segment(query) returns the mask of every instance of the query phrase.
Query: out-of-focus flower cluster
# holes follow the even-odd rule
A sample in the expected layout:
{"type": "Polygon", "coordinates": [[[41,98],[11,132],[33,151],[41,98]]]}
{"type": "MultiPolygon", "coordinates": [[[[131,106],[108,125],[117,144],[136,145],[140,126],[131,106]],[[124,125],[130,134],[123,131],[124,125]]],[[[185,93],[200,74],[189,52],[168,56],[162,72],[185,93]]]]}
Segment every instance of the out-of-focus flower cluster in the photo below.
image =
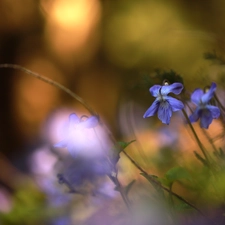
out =
{"type": "Polygon", "coordinates": [[[101,139],[103,138],[102,137],[98,137],[97,131],[96,133],[94,129],[98,126],[99,122],[99,121],[98,117],[94,116],[92,116],[88,118],[82,117],[84,118],[80,118],[74,113],[69,116],[69,122],[65,128],[64,133],[65,139],[54,145],[54,147],[59,148],[67,148],[73,158],[84,156],[86,158],[90,157],[99,156],[103,154],[105,154],[106,149],[104,149],[105,145],[102,144],[106,141],[101,139]]]}
{"type": "MultiPolygon", "coordinates": [[[[111,149],[112,144],[103,129],[100,125],[98,116],[83,116],[79,118],[74,112],[69,117],[69,121],[65,125],[63,129],[63,140],[54,145],[54,148],[66,148],[70,154],[71,157],[67,160],[67,165],[62,166],[64,167],[62,174],[59,174],[59,182],[67,184],[73,193],[78,186],[84,188],[82,185],[88,181],[88,182],[93,184],[99,186],[98,182],[99,178],[103,177],[112,173],[113,167],[109,158],[109,153],[111,149]]],[[[99,192],[95,188],[94,192],[99,192]]]]}

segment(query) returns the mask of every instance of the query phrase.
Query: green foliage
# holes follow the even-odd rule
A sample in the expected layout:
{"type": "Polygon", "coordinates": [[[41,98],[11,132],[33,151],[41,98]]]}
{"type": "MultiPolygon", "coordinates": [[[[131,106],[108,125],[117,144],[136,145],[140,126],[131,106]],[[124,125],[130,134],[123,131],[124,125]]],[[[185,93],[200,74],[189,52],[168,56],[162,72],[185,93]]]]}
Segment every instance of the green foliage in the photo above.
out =
{"type": "Polygon", "coordinates": [[[167,186],[171,186],[175,181],[180,181],[185,179],[188,180],[186,179],[191,179],[191,175],[190,174],[185,168],[181,167],[177,166],[179,167],[174,167],[167,171],[163,179],[163,183],[167,185],[167,186]]]}
{"type": "Polygon", "coordinates": [[[28,185],[23,187],[23,188],[17,190],[13,197],[13,206],[12,210],[8,213],[4,213],[0,214],[0,220],[3,224],[12,225],[33,225],[37,224],[37,225],[44,221],[46,217],[46,211],[45,198],[43,194],[39,190],[28,184],[28,185]]]}
{"type": "Polygon", "coordinates": [[[219,55],[214,51],[215,52],[205,52],[203,56],[205,58],[203,59],[209,60],[213,62],[215,62],[219,64],[224,65],[225,63],[225,61],[223,57],[219,55]]]}
{"type": "Polygon", "coordinates": [[[192,207],[189,207],[191,206],[183,202],[179,202],[181,203],[178,203],[174,206],[175,210],[179,212],[180,211],[194,210],[193,209],[192,207]]]}
{"type": "Polygon", "coordinates": [[[156,155],[153,156],[152,159],[153,162],[158,169],[163,173],[165,173],[169,168],[173,167],[176,163],[177,157],[178,157],[177,152],[172,149],[171,146],[162,146],[164,147],[160,148],[156,155]]]}
{"type": "Polygon", "coordinates": [[[117,142],[117,143],[119,146],[119,152],[121,152],[123,150],[132,143],[136,141],[137,140],[133,140],[129,142],[117,142]]]}
{"type": "Polygon", "coordinates": [[[162,82],[166,80],[171,84],[177,82],[182,83],[183,85],[184,81],[183,83],[183,78],[178,74],[174,71],[173,70],[167,71],[162,71],[158,69],[157,71],[156,69],[156,76],[160,78],[161,79],[161,83],[164,83],[162,82]]]}
{"type": "Polygon", "coordinates": [[[205,166],[208,166],[208,164],[206,160],[198,153],[195,151],[194,150],[194,154],[199,161],[205,166]]]}
{"type": "Polygon", "coordinates": [[[118,161],[120,157],[120,153],[127,147],[136,140],[133,140],[129,142],[117,142],[113,147],[110,152],[109,157],[114,164],[116,164],[118,161]]]}

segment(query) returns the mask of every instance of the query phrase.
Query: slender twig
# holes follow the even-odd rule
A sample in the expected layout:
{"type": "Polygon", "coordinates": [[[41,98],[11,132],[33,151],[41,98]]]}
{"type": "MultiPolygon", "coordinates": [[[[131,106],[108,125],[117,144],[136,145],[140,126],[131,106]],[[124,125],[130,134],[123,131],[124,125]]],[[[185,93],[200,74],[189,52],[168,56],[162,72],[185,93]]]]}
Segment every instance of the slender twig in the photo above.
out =
{"type": "Polygon", "coordinates": [[[214,152],[218,152],[218,150],[215,145],[212,138],[211,138],[207,132],[203,129],[202,130],[202,131],[205,136],[211,145],[214,151],[214,152]]]}
{"type": "Polygon", "coordinates": [[[147,177],[148,177],[149,180],[151,180],[151,182],[155,184],[170,194],[174,196],[188,205],[197,211],[202,215],[205,216],[197,207],[190,203],[182,197],[179,195],[175,193],[171,190],[170,189],[165,187],[158,181],[152,176],[147,173],[141,166],[136,163],[128,153],[124,150],[121,151],[125,154],[125,155],[137,169],[138,169],[147,177]]]}
{"type": "Polygon", "coordinates": [[[216,141],[220,139],[224,138],[225,132],[221,133],[212,138],[212,141],[216,141]]]}
{"type": "Polygon", "coordinates": [[[121,196],[129,211],[131,211],[131,205],[129,200],[124,190],[124,189],[120,183],[118,179],[117,174],[113,175],[112,173],[110,176],[109,174],[109,177],[113,182],[116,186],[117,191],[119,191],[121,196]]]}
{"type": "Polygon", "coordinates": [[[17,70],[19,70],[28,74],[51,85],[55,87],[60,89],[68,94],[72,97],[76,99],[79,102],[93,115],[97,115],[94,110],[90,107],[88,103],[86,102],[79,96],[73,92],[72,91],[61,84],[51,79],[37,73],[33,72],[30,70],[26,68],[19,65],[13,64],[0,64],[0,68],[9,68],[17,70]]]}
{"type": "MultiPolygon", "coordinates": [[[[0,68],[8,68],[12,69],[19,70],[28,74],[29,75],[30,75],[55,87],[58,88],[68,94],[82,104],[92,115],[97,116],[97,113],[91,108],[87,102],[86,102],[79,96],[61,84],[51,79],[37,73],[33,72],[30,70],[26,68],[19,65],[13,64],[0,64],[0,68]]],[[[112,178],[112,176],[110,177],[112,179],[116,186],[121,195],[122,198],[126,205],[129,210],[131,209],[129,200],[128,199],[116,175],[113,179],[112,178]]],[[[76,192],[69,186],[68,185],[68,183],[66,183],[68,187],[69,187],[72,192],[76,192]]],[[[107,129],[109,136],[112,136],[111,131],[110,133],[107,129]]],[[[105,125],[103,124],[100,122],[101,125],[105,125]]]]}
{"type": "MultiPolygon", "coordinates": [[[[117,190],[119,191],[121,196],[129,211],[131,210],[130,202],[125,192],[124,193],[124,189],[120,183],[117,176],[117,171],[114,164],[113,163],[107,155],[105,153],[105,157],[107,161],[108,162],[112,172],[108,176],[113,182],[116,186],[117,190]]],[[[102,149],[103,149],[103,152],[106,152],[106,149],[104,149],[102,142],[97,133],[95,129],[94,130],[95,134],[100,144],[102,149]]]]}

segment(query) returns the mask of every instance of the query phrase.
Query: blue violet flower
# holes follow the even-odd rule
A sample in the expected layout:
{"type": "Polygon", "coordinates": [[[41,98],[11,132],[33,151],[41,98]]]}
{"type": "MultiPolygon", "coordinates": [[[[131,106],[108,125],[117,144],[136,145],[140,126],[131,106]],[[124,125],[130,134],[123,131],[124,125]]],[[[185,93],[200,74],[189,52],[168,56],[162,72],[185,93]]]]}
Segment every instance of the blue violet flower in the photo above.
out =
{"type": "Polygon", "coordinates": [[[191,101],[197,106],[195,110],[191,116],[189,118],[192,123],[198,121],[199,118],[200,120],[200,126],[207,129],[212,122],[213,119],[217,119],[220,115],[220,109],[217,107],[210,104],[210,101],[212,98],[216,89],[217,85],[213,82],[211,85],[211,86],[207,92],[205,94],[203,90],[199,88],[194,90],[194,91],[191,96],[191,101]]]}
{"type": "Polygon", "coordinates": [[[170,123],[170,119],[172,115],[172,112],[177,111],[178,111],[184,108],[184,107],[183,103],[179,100],[167,95],[170,93],[176,94],[176,95],[180,94],[184,86],[180,83],[174,83],[170,85],[167,84],[162,86],[160,85],[156,85],[152,86],[149,90],[152,96],[156,97],[155,101],[152,104],[145,113],[143,117],[145,118],[148,117],[152,116],[158,113],[158,117],[164,124],[168,124],[170,123]]]}

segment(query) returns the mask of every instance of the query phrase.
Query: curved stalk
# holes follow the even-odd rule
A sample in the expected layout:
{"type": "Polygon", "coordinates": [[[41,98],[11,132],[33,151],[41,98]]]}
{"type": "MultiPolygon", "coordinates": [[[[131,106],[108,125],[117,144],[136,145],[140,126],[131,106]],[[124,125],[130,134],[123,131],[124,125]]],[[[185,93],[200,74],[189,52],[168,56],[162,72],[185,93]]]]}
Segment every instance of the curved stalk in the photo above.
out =
{"type": "MultiPolygon", "coordinates": [[[[26,68],[19,65],[13,64],[0,64],[0,68],[8,68],[12,69],[19,70],[38,79],[55,87],[58,88],[68,94],[79,102],[89,111],[91,115],[96,116],[98,116],[96,112],[90,107],[90,105],[79,96],[61,84],[51,79],[37,73],[33,72],[30,70],[26,68]]],[[[129,211],[130,209],[131,211],[130,203],[117,177],[110,177],[118,189],[123,200],[129,211]]],[[[108,130],[108,134],[112,134],[109,132],[108,130]]],[[[103,125],[102,122],[101,125],[103,125]]]]}
{"type": "Polygon", "coordinates": [[[61,90],[65,92],[82,104],[92,115],[96,115],[97,117],[97,113],[91,108],[87,102],[86,102],[79,96],[73,92],[72,91],[61,84],[51,79],[37,73],[33,72],[30,70],[24,67],[14,64],[0,64],[0,68],[9,68],[17,70],[19,70],[28,74],[53,86],[60,89],[61,90]]]}
{"type": "Polygon", "coordinates": [[[143,168],[134,161],[128,153],[123,150],[122,151],[125,155],[137,169],[138,169],[147,177],[148,177],[149,180],[151,180],[151,182],[155,184],[173,196],[177,197],[176,198],[190,206],[192,208],[199,212],[202,216],[205,216],[199,209],[192,204],[190,203],[179,195],[175,193],[171,190],[170,189],[165,187],[158,181],[153,177],[148,174],[143,168]]]}

